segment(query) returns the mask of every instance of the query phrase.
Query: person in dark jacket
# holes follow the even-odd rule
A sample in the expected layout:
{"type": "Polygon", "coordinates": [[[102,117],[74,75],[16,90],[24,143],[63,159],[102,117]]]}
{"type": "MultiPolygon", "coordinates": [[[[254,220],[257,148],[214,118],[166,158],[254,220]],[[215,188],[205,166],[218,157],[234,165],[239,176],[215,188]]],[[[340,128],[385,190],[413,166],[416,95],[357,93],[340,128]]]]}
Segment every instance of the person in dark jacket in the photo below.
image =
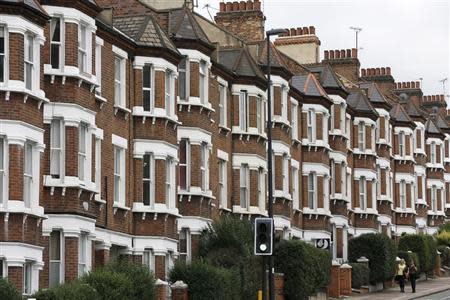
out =
{"type": "Polygon", "coordinates": [[[408,268],[408,274],[409,280],[411,284],[412,292],[415,293],[416,287],[416,281],[418,273],[417,267],[415,265],[414,261],[411,261],[410,265],[408,268]]]}

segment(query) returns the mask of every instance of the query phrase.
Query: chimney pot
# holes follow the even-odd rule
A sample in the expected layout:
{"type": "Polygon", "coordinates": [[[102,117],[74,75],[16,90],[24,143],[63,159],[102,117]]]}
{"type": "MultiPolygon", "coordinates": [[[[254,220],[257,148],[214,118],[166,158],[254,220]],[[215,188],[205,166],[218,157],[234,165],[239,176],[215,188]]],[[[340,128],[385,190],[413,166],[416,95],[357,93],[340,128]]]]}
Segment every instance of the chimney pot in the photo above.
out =
{"type": "Polygon", "coordinates": [[[341,58],[346,58],[346,50],[340,50],[341,54],[341,58]]]}
{"type": "Polygon", "coordinates": [[[356,48],[352,48],[351,50],[351,54],[352,52],[351,58],[357,58],[357,49],[356,48]]]}
{"type": "Polygon", "coordinates": [[[386,69],[386,75],[391,75],[391,69],[392,68],[388,67],[386,69]]]}
{"type": "Polygon", "coordinates": [[[258,0],[254,0],[253,7],[254,10],[261,11],[261,2],[258,0]]]}
{"type": "Polygon", "coordinates": [[[346,52],[346,58],[351,58],[351,49],[347,49],[346,52]]]}
{"type": "Polygon", "coordinates": [[[411,82],[411,88],[413,89],[417,88],[415,86],[415,82],[411,82]]]}
{"type": "Polygon", "coordinates": [[[253,10],[253,2],[250,0],[248,0],[246,3],[246,10],[249,11],[253,10]]]}
{"type": "Polygon", "coordinates": [[[314,26],[310,26],[309,29],[309,33],[313,35],[315,35],[315,27],[314,26]]]}
{"type": "Polygon", "coordinates": [[[362,77],[366,77],[366,69],[361,69],[361,71],[362,77]]]}
{"type": "Polygon", "coordinates": [[[240,1],[239,4],[239,10],[241,11],[245,11],[246,9],[246,2],[244,1],[240,1]]]}
{"type": "Polygon", "coordinates": [[[298,27],[297,30],[297,35],[303,35],[303,31],[301,27],[298,27]]]}
{"type": "Polygon", "coordinates": [[[290,36],[296,36],[297,34],[297,32],[295,28],[291,28],[290,31],[290,36]]]}
{"type": "Polygon", "coordinates": [[[386,69],[387,68],[383,67],[381,69],[381,75],[386,75],[386,69]]]}
{"type": "Polygon", "coordinates": [[[239,11],[239,2],[235,1],[234,0],[232,10],[235,11],[239,11]]]}
{"type": "Polygon", "coordinates": [[[335,53],[335,57],[336,59],[340,59],[340,54],[341,54],[340,50],[336,50],[334,51],[335,53]]]}
{"type": "Polygon", "coordinates": [[[309,33],[309,31],[308,27],[303,27],[303,33],[304,35],[308,35],[309,33]]]}
{"type": "Polygon", "coordinates": [[[419,89],[420,89],[420,82],[418,81],[416,81],[416,88],[419,89]]]}
{"type": "Polygon", "coordinates": [[[330,51],[330,59],[334,59],[335,57],[335,55],[334,50],[330,50],[329,53],[330,51]]]}
{"type": "Polygon", "coordinates": [[[379,76],[380,76],[381,72],[380,68],[376,68],[376,74],[374,75],[379,76]]]}
{"type": "Polygon", "coordinates": [[[436,101],[436,96],[434,95],[432,95],[432,101],[436,101]]]}
{"type": "Polygon", "coordinates": [[[406,84],[408,89],[411,88],[410,82],[407,82],[406,84]]]}
{"type": "Polygon", "coordinates": [[[402,89],[406,89],[406,83],[404,82],[400,83],[402,84],[402,89]]]}
{"type": "Polygon", "coordinates": [[[329,59],[329,52],[330,51],[326,50],[324,52],[324,59],[327,60],[329,59]]]}
{"type": "Polygon", "coordinates": [[[226,5],[225,11],[229,12],[233,10],[233,3],[231,2],[227,2],[226,5]]]}
{"type": "Polygon", "coordinates": [[[225,12],[226,10],[226,6],[225,2],[220,2],[220,12],[225,12]]]}
{"type": "Polygon", "coordinates": [[[445,101],[445,95],[441,94],[441,101],[445,101]]]}

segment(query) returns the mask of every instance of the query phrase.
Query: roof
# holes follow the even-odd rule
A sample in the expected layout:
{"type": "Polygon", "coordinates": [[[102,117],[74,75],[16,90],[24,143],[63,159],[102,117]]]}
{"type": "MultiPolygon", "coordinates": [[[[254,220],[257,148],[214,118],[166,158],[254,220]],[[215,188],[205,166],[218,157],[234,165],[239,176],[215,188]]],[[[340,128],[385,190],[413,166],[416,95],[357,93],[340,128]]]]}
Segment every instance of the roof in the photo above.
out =
{"type": "Polygon", "coordinates": [[[219,49],[218,54],[218,63],[219,63],[235,73],[240,76],[252,77],[256,77],[265,80],[265,76],[249,53],[246,48],[227,48],[225,49],[219,49]]]}
{"type": "Polygon", "coordinates": [[[292,77],[292,81],[291,85],[298,90],[307,96],[321,96],[327,98],[329,98],[327,94],[318,81],[312,73],[310,73],[306,75],[297,75],[292,77]]]}
{"type": "Polygon", "coordinates": [[[15,4],[23,5],[28,7],[42,14],[47,15],[46,11],[45,11],[37,0],[1,0],[0,2],[5,2],[15,4]]]}
{"type": "Polygon", "coordinates": [[[408,102],[404,103],[404,107],[408,115],[415,117],[425,117],[426,115],[426,113],[422,110],[412,101],[406,101],[408,102]]]}
{"type": "Polygon", "coordinates": [[[319,78],[321,85],[325,88],[334,88],[346,90],[345,86],[343,84],[332,69],[329,64],[322,64],[318,65],[304,66],[313,73],[319,73],[319,78]]]}
{"type": "Polygon", "coordinates": [[[394,103],[393,107],[392,108],[389,113],[390,113],[391,118],[392,118],[399,122],[406,122],[413,123],[413,122],[409,116],[408,115],[408,114],[400,103],[394,103]]]}
{"type": "Polygon", "coordinates": [[[378,114],[370,102],[366,95],[365,95],[359,90],[352,90],[347,98],[347,103],[353,110],[366,113],[370,113],[374,114],[378,117],[378,114]]]}
{"type": "Polygon", "coordinates": [[[168,49],[176,53],[179,53],[177,49],[164,32],[152,15],[148,14],[143,15],[125,16],[115,16],[113,20],[113,26],[136,42],[137,45],[151,47],[159,47],[168,49]]]}
{"type": "Polygon", "coordinates": [[[450,128],[449,124],[448,123],[440,114],[437,114],[433,116],[433,118],[436,124],[440,129],[449,130],[450,128]]]}
{"type": "Polygon", "coordinates": [[[190,11],[187,7],[183,7],[179,9],[174,9],[169,11],[169,28],[168,30],[172,37],[182,39],[189,40],[200,41],[208,45],[213,48],[211,42],[203,30],[198,23],[191,10],[190,11]]]}
{"type": "Polygon", "coordinates": [[[376,83],[370,82],[366,82],[368,83],[360,83],[359,86],[362,90],[363,89],[367,90],[367,95],[371,102],[378,103],[388,103],[387,99],[385,97],[379,89],[376,83]]]}
{"type": "Polygon", "coordinates": [[[428,119],[425,125],[426,132],[434,134],[442,134],[442,132],[440,131],[433,118],[428,118],[428,119]]]}

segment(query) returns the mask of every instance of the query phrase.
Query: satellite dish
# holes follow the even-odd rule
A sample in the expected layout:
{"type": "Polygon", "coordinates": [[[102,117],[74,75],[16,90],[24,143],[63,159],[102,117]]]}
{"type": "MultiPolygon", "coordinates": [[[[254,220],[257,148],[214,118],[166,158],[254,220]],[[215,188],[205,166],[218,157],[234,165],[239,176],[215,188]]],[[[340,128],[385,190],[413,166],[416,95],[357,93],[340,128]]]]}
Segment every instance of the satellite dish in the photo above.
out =
{"type": "Polygon", "coordinates": [[[401,93],[399,96],[401,99],[402,100],[406,101],[407,99],[408,101],[409,97],[406,93],[401,93]]]}

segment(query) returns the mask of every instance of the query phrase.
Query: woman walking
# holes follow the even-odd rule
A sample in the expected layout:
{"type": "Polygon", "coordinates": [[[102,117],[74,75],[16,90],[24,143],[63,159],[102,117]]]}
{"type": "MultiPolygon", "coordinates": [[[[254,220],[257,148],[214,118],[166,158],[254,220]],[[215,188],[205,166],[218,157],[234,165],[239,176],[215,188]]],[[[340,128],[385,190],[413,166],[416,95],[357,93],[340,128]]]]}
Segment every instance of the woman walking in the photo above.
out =
{"type": "Polygon", "coordinates": [[[404,293],[405,281],[405,274],[407,270],[407,267],[404,259],[401,259],[399,264],[397,265],[396,276],[396,280],[399,284],[401,292],[404,293]]]}
{"type": "Polygon", "coordinates": [[[410,283],[411,283],[412,293],[415,293],[416,286],[417,272],[417,268],[415,265],[414,261],[412,260],[408,269],[408,275],[410,283]]]}

